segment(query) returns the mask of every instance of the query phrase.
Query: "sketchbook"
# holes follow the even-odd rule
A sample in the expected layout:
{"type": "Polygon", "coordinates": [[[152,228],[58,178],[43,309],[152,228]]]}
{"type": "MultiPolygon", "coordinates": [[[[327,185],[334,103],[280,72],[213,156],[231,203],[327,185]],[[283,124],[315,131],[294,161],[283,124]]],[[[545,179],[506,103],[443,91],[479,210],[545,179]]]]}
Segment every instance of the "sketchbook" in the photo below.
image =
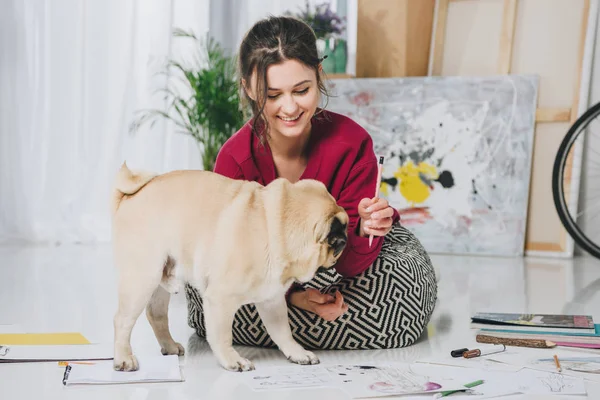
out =
{"type": "Polygon", "coordinates": [[[92,365],[70,364],[65,367],[65,372],[63,378],[63,385],[67,386],[72,385],[97,385],[139,383],[176,382],[183,382],[179,362],[178,355],[160,356],[138,356],[139,368],[137,371],[124,372],[125,371],[115,371],[111,361],[102,361],[92,365]]]}

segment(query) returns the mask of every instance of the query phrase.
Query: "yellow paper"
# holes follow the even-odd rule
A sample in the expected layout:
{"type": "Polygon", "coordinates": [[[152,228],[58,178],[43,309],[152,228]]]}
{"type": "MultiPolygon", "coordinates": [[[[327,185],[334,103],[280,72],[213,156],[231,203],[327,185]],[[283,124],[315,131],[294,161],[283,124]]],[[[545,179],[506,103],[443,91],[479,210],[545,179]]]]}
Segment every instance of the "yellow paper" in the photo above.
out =
{"type": "Polygon", "coordinates": [[[69,332],[65,333],[14,333],[0,334],[0,345],[67,345],[90,344],[90,342],[80,333],[74,333],[69,332]]]}

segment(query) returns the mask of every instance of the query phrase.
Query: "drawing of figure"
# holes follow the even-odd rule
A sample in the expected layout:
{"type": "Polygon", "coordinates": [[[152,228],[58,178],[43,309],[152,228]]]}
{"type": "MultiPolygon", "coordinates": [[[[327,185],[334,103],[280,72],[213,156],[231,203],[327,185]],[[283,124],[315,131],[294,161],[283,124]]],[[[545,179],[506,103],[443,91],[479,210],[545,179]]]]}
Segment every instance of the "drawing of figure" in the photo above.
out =
{"type": "Polygon", "coordinates": [[[553,393],[560,393],[566,388],[565,383],[563,375],[559,374],[549,374],[549,376],[540,379],[541,383],[549,389],[553,393]]]}
{"type": "Polygon", "coordinates": [[[376,382],[370,385],[368,389],[381,393],[386,393],[390,394],[394,393],[399,394],[405,393],[426,392],[437,390],[442,388],[440,384],[433,382],[427,382],[423,385],[414,385],[413,382],[407,380],[403,382],[401,381],[393,382],[376,382]]]}

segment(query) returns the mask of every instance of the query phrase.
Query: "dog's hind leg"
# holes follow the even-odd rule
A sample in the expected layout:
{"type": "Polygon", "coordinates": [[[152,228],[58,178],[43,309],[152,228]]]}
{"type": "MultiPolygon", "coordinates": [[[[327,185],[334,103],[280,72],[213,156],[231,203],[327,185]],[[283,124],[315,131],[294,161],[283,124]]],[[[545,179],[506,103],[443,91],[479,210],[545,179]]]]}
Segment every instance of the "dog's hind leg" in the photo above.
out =
{"type": "Polygon", "coordinates": [[[170,293],[165,290],[162,286],[158,286],[155,290],[146,308],[146,315],[158,341],[163,355],[184,355],[184,349],[182,345],[174,341],[170,333],[168,321],[168,309],[170,298],[170,293]]]}
{"type": "Polygon", "coordinates": [[[215,356],[221,365],[226,369],[232,371],[245,371],[254,370],[254,366],[252,362],[240,356],[238,352],[232,346],[233,340],[232,331],[232,327],[235,314],[238,308],[238,303],[232,301],[228,297],[205,295],[203,299],[204,314],[206,330],[206,338],[215,356]]]}
{"type": "Polygon", "coordinates": [[[273,341],[290,361],[299,364],[318,364],[319,360],[314,353],[306,350],[293,338],[288,318],[288,310],[285,298],[282,294],[282,296],[255,304],[260,317],[265,326],[267,332],[273,341]]]}
{"type": "Polygon", "coordinates": [[[114,318],[114,369],[121,371],[135,371],[139,367],[137,359],[133,354],[130,342],[132,330],[141,313],[150,301],[153,293],[159,285],[161,279],[163,260],[151,257],[150,254],[142,255],[138,253],[137,255],[128,254],[119,264],[118,309],[114,318]]]}

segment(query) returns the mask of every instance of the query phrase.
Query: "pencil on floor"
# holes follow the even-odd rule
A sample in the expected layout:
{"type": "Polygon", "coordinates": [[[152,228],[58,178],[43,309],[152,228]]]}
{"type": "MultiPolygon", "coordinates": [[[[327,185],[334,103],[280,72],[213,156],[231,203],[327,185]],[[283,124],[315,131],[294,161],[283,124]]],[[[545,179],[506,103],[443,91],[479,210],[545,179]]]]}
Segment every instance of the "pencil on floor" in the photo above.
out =
{"type": "Polygon", "coordinates": [[[562,370],[559,359],[558,359],[557,355],[554,355],[554,359],[556,366],[557,370],[559,373],[563,371],[562,370]]]}
{"type": "Polygon", "coordinates": [[[503,344],[507,346],[529,347],[536,348],[551,348],[556,347],[556,343],[547,340],[531,339],[514,339],[504,338],[487,335],[478,334],[476,336],[476,340],[478,343],[499,344],[503,344]]]}

